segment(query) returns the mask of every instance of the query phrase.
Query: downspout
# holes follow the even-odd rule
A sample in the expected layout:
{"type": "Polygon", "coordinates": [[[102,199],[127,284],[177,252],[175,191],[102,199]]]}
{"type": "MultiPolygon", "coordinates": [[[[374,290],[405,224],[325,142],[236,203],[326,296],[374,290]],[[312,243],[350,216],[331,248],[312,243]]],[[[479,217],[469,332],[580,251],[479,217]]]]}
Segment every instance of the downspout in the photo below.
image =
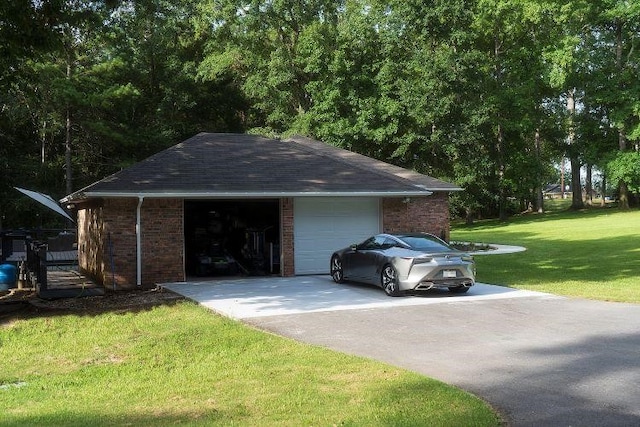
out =
{"type": "Polygon", "coordinates": [[[142,281],[142,250],[141,227],[141,208],[144,198],[143,196],[139,196],[138,201],[136,213],[136,245],[137,267],[137,287],[141,287],[142,281]]]}

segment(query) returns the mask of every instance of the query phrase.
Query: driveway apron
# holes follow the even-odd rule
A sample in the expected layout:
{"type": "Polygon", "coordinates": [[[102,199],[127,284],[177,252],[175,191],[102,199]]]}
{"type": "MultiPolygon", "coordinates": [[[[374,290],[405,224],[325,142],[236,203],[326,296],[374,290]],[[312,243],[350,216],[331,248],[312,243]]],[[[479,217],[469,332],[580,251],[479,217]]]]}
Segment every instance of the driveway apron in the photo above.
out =
{"type": "Polygon", "coordinates": [[[259,328],[304,342],[382,361],[411,370],[462,388],[479,396],[495,407],[510,426],[640,426],[640,305],[583,300],[481,284],[476,285],[465,295],[452,295],[445,292],[391,299],[378,288],[351,284],[335,285],[327,275],[306,277],[251,279],[166,284],[162,286],[195,300],[221,314],[241,320],[259,328]]]}

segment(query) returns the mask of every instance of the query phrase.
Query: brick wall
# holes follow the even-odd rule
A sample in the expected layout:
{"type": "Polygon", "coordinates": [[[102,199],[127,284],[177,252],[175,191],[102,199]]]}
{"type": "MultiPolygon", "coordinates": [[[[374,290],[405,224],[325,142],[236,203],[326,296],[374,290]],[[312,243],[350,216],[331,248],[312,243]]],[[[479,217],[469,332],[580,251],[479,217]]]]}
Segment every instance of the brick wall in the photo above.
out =
{"type": "Polygon", "coordinates": [[[104,225],[102,204],[98,203],[85,204],[79,208],[77,218],[78,246],[78,264],[81,271],[99,283],[104,284],[102,273],[104,268],[103,262],[105,258],[105,243],[106,241],[103,224],[104,225]]]}
{"type": "Polygon", "coordinates": [[[183,201],[179,199],[144,199],[141,211],[142,243],[142,286],[151,286],[162,282],[185,281],[184,260],[184,232],[183,201]]]}
{"type": "MultiPolygon", "coordinates": [[[[129,289],[137,286],[137,254],[136,221],[137,199],[105,199],[103,203],[81,206],[78,215],[79,265],[81,270],[109,289],[129,289]]],[[[145,199],[141,207],[142,247],[142,287],[150,287],[159,282],[180,281],[185,280],[184,265],[184,257],[183,204],[181,199],[145,199]]]]}
{"type": "Polygon", "coordinates": [[[448,193],[442,192],[435,192],[430,196],[424,197],[398,198],[387,198],[383,200],[383,231],[388,233],[403,232],[428,232],[449,241],[450,225],[448,193]]]}
{"type": "Polygon", "coordinates": [[[110,289],[130,288],[136,285],[136,243],[135,224],[137,199],[108,199],[103,201],[81,206],[78,212],[79,267],[85,273],[101,284],[110,289]]]}
{"type": "Polygon", "coordinates": [[[282,198],[280,209],[281,215],[281,275],[286,277],[293,276],[295,271],[294,258],[294,254],[293,203],[293,198],[282,198]]]}

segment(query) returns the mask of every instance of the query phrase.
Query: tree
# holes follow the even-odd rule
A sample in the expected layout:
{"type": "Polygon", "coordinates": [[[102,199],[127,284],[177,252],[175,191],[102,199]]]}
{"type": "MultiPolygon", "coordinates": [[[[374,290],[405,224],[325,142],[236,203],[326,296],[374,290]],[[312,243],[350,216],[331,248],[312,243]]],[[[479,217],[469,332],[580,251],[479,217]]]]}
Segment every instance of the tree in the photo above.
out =
{"type": "Polygon", "coordinates": [[[210,39],[206,43],[207,55],[199,66],[199,75],[205,80],[231,78],[252,104],[244,121],[247,127],[267,128],[276,133],[281,133],[292,127],[293,122],[308,110],[312,102],[307,86],[314,78],[313,61],[317,61],[317,56],[309,55],[309,39],[317,35],[322,36],[324,28],[334,26],[341,4],[330,0],[296,1],[288,0],[247,2],[235,0],[209,1],[202,6],[204,23],[211,29],[210,39]]]}
{"type": "Polygon", "coordinates": [[[30,0],[14,0],[0,3],[0,79],[0,182],[5,185],[0,186],[0,229],[7,224],[11,226],[21,219],[13,204],[16,199],[12,186],[24,185],[32,180],[33,170],[38,170],[38,158],[30,155],[30,142],[38,137],[37,130],[33,125],[33,117],[21,90],[22,86],[29,81],[29,74],[24,72],[29,66],[29,62],[39,57],[50,49],[56,49],[59,45],[58,33],[55,24],[60,15],[57,1],[45,0],[34,2],[30,0]]]}
{"type": "Polygon", "coordinates": [[[614,157],[607,164],[607,176],[615,182],[624,182],[629,191],[640,195],[640,152],[636,151],[626,151],[616,153],[614,157]]]}
{"type": "MultiPolygon", "coordinates": [[[[609,150],[623,152],[637,148],[637,135],[632,131],[640,123],[634,108],[640,88],[640,74],[636,41],[640,32],[640,5],[622,0],[602,0],[589,3],[588,23],[582,26],[580,50],[576,51],[582,58],[576,71],[576,80],[579,80],[584,88],[585,97],[590,105],[595,106],[604,114],[602,132],[608,132],[608,128],[616,129],[618,134],[617,143],[609,150]]],[[[620,209],[629,209],[629,201],[627,183],[622,179],[618,184],[620,209]]]]}

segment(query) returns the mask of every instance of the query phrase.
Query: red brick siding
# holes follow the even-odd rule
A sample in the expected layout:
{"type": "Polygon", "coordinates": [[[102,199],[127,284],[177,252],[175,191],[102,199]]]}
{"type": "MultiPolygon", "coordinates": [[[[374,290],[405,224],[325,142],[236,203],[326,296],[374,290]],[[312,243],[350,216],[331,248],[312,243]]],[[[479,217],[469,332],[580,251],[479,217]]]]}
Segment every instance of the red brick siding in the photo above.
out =
{"type": "Polygon", "coordinates": [[[78,237],[78,261],[80,270],[101,284],[105,283],[104,282],[102,275],[106,241],[103,224],[103,210],[100,204],[83,205],[78,211],[77,221],[78,237]]]}
{"type": "Polygon", "coordinates": [[[104,217],[105,238],[111,240],[111,247],[106,247],[103,272],[105,285],[112,285],[115,276],[116,289],[135,287],[137,282],[137,261],[136,220],[137,199],[107,199],[104,203],[103,211],[104,217]],[[110,260],[113,256],[113,264],[110,260]]]}
{"type": "Polygon", "coordinates": [[[129,288],[136,285],[136,251],[135,216],[137,199],[109,199],[98,203],[81,206],[78,215],[79,266],[82,271],[92,277],[98,282],[111,289],[129,288]]]}
{"type": "Polygon", "coordinates": [[[184,254],[184,232],[183,201],[179,199],[145,199],[141,207],[142,249],[142,286],[150,286],[164,282],[185,281],[184,254]]]}
{"type": "Polygon", "coordinates": [[[293,209],[293,198],[283,198],[281,201],[280,211],[281,219],[281,275],[285,277],[294,276],[295,272],[294,257],[294,232],[293,209]]]}
{"type": "Polygon", "coordinates": [[[424,197],[398,198],[387,198],[383,200],[383,231],[388,233],[401,232],[426,232],[431,233],[448,241],[450,231],[450,227],[448,193],[440,192],[435,192],[430,196],[424,197]]]}
{"type": "MultiPolygon", "coordinates": [[[[100,205],[91,205],[81,208],[78,213],[79,253],[79,265],[82,270],[110,289],[115,285],[115,289],[129,289],[137,286],[137,252],[136,223],[137,199],[107,199],[100,205]]],[[[183,207],[182,200],[172,199],[145,199],[141,207],[142,249],[142,287],[149,287],[161,282],[184,280],[184,252],[183,207]]]]}

